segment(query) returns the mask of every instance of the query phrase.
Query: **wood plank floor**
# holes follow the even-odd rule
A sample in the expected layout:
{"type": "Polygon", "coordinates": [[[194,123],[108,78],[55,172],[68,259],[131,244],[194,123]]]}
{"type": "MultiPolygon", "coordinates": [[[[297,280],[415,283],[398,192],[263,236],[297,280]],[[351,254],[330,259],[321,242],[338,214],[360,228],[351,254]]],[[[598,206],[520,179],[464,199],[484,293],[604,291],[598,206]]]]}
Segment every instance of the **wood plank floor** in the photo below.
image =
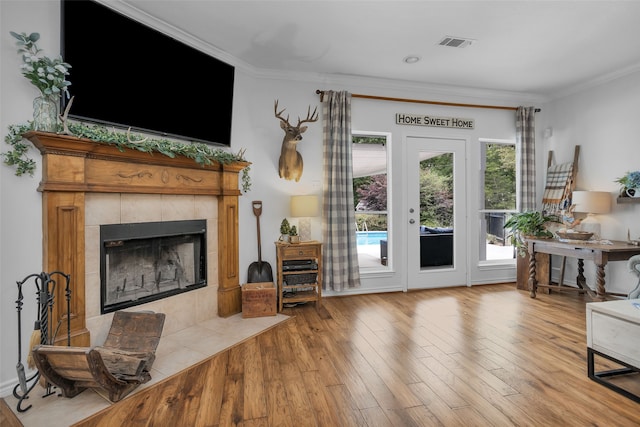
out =
{"type": "MultiPolygon", "coordinates": [[[[526,291],[516,290],[513,284],[368,295],[325,298],[319,312],[311,304],[284,310],[295,318],[284,323],[130,397],[76,425],[84,427],[141,426],[456,426],[640,426],[640,405],[587,378],[585,323],[585,297],[574,293],[540,294],[532,300],[526,291]]],[[[622,379],[634,392],[640,392],[640,377],[622,379]]],[[[0,417],[2,426],[19,425],[0,417]]],[[[614,367],[601,362],[596,371],[614,367]]]]}

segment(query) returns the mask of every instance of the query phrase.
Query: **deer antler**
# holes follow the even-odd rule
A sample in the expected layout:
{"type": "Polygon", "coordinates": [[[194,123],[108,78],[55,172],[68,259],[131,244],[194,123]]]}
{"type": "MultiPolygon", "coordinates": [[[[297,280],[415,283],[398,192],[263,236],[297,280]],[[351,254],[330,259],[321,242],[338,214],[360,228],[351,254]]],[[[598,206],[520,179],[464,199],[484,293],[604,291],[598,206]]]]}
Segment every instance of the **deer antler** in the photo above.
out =
{"type": "Polygon", "coordinates": [[[127,131],[127,140],[129,143],[136,144],[144,142],[149,138],[147,137],[145,137],[141,139],[135,141],[131,139],[131,135],[130,130],[131,132],[131,127],[129,127],[127,131]]]}
{"type": "Polygon", "coordinates": [[[308,126],[302,126],[303,123],[318,121],[317,105],[312,113],[309,105],[306,118],[303,121],[298,115],[298,122],[296,126],[292,126],[289,122],[289,116],[285,119],[281,116],[285,109],[278,111],[278,100],[275,100],[274,107],[275,118],[280,119],[280,126],[285,134],[282,143],[279,161],[279,176],[288,180],[292,180],[299,181],[302,174],[303,166],[303,160],[301,155],[296,148],[298,143],[303,139],[302,134],[307,130],[308,126]]]}
{"type": "Polygon", "coordinates": [[[281,115],[286,109],[287,108],[283,108],[279,113],[277,109],[278,105],[278,100],[276,100],[274,106],[275,117],[286,123],[286,124],[290,126],[289,121],[289,114],[285,120],[281,115]]]}
{"type": "Polygon", "coordinates": [[[299,116],[298,119],[298,125],[296,126],[300,126],[302,123],[313,122],[318,121],[317,105],[314,109],[313,113],[310,114],[310,107],[309,105],[306,119],[302,120],[301,121],[299,116]]]}
{"type": "Polygon", "coordinates": [[[72,96],[67,104],[63,114],[59,116],[60,119],[63,125],[63,129],[62,134],[65,135],[73,135],[73,133],[69,130],[68,123],[68,114],[74,99],[74,96],[72,96]]]}

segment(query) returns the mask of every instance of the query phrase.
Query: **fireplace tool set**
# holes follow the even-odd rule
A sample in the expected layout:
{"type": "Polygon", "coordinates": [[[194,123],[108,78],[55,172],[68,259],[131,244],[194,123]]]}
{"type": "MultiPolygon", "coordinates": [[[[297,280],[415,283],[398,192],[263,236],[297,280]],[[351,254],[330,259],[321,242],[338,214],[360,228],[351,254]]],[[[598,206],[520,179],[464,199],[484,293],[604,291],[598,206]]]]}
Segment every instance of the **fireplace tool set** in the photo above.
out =
{"type": "MultiPolygon", "coordinates": [[[[38,311],[28,351],[27,364],[31,369],[32,359],[31,350],[34,345],[41,344],[53,344],[62,322],[63,316],[56,326],[55,330],[52,330],[50,322],[53,315],[55,289],[57,284],[55,278],[59,276],[65,280],[66,317],[67,325],[67,345],[70,346],[70,299],[71,295],[70,286],[70,276],[59,271],[48,273],[44,272],[31,274],[17,282],[18,290],[18,298],[16,302],[18,319],[18,360],[17,365],[18,383],[13,390],[13,396],[18,399],[17,412],[26,412],[32,405],[22,408],[23,401],[27,399],[29,394],[38,382],[41,376],[40,372],[37,370],[27,378],[24,366],[22,362],[22,311],[24,297],[23,288],[27,283],[32,282],[35,286],[38,311]]],[[[46,391],[43,397],[53,394],[53,386],[47,381],[43,386],[46,391]]]]}

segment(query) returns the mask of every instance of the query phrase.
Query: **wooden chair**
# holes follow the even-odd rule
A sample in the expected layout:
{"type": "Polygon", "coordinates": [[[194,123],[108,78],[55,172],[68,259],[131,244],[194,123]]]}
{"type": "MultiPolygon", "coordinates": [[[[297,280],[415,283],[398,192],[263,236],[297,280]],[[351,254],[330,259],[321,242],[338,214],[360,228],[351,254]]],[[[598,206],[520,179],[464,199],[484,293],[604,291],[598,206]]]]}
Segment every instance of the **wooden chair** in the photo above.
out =
{"type": "Polygon", "coordinates": [[[163,329],[165,317],[164,313],[117,311],[114,315],[108,336],[103,346],[89,347],[72,347],[45,345],[38,345],[33,348],[33,358],[40,373],[51,383],[59,387],[64,397],[72,398],[87,388],[95,388],[97,392],[106,391],[111,402],[119,401],[140,385],[151,380],[150,370],[155,358],[155,354],[163,329]]]}

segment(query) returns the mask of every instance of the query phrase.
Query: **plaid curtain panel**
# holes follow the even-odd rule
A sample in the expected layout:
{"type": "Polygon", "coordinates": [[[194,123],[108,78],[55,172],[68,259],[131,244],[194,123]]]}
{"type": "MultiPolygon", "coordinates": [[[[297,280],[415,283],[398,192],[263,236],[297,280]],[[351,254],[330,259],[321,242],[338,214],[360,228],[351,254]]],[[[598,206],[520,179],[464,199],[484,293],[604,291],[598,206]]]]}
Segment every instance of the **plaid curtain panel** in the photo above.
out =
{"type": "Polygon", "coordinates": [[[536,192],[535,183],[536,179],[535,166],[535,107],[525,107],[519,106],[516,111],[516,143],[519,148],[520,160],[520,174],[519,178],[520,186],[518,205],[519,211],[524,212],[536,209],[536,192]]]}
{"type": "Polygon", "coordinates": [[[324,176],[322,217],[323,221],[323,285],[325,289],[337,291],[360,286],[360,278],[357,251],[353,189],[351,115],[351,94],[347,92],[326,91],[323,103],[323,136],[324,176]]]}

